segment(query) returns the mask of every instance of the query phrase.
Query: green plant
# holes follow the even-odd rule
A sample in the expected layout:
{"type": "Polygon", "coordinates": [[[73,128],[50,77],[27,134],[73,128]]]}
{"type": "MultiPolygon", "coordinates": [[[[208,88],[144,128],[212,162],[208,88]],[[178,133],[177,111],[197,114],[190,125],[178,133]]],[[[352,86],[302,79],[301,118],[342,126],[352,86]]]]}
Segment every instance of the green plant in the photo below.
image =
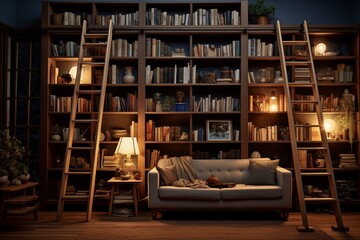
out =
{"type": "Polygon", "coordinates": [[[355,125],[356,119],[354,111],[355,107],[354,98],[353,99],[353,94],[350,94],[348,89],[345,89],[343,94],[340,100],[340,107],[339,109],[341,113],[339,115],[337,120],[339,125],[341,129],[338,130],[344,131],[348,131],[349,142],[351,145],[351,149],[353,143],[355,131],[355,125]]]}
{"type": "Polygon", "coordinates": [[[252,22],[256,22],[256,18],[260,16],[270,17],[275,15],[275,7],[272,5],[266,5],[264,4],[264,0],[256,0],[256,2],[248,5],[250,6],[248,8],[249,17],[252,22]]]}
{"type": "Polygon", "coordinates": [[[17,163],[16,170],[17,168],[17,176],[21,175],[24,174],[22,175],[27,175],[29,174],[29,170],[27,166],[23,163],[17,163]]]}
{"type": "Polygon", "coordinates": [[[8,130],[3,130],[1,131],[0,132],[0,165],[8,172],[10,177],[15,178],[17,177],[18,165],[18,164],[23,158],[25,154],[26,153],[25,148],[20,140],[14,136],[10,136],[8,130]]]}
{"type": "Polygon", "coordinates": [[[1,167],[0,168],[0,177],[3,176],[8,176],[8,172],[5,168],[1,167]]]}

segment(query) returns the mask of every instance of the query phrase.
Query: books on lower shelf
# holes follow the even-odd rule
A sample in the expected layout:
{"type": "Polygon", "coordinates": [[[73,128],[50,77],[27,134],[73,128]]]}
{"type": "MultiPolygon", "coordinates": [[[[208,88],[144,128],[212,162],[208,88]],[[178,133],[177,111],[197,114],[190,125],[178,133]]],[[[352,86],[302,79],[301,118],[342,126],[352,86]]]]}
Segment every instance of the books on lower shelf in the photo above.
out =
{"type": "Polygon", "coordinates": [[[342,168],[353,168],[357,169],[358,167],[358,163],[357,165],[355,154],[349,153],[350,154],[340,153],[339,156],[339,167],[342,168]]]}

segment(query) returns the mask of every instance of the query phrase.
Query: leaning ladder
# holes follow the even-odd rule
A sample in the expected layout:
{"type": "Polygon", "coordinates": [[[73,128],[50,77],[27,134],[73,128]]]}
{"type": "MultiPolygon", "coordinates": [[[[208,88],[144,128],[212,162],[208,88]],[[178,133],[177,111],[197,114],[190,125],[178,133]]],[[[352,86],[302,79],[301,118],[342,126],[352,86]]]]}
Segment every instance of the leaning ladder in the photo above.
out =
{"type": "Polygon", "coordinates": [[[74,88],[69,126],[68,140],[66,150],[59,198],[57,214],[57,220],[61,220],[64,207],[65,200],[87,200],[87,208],[86,221],[90,221],[92,213],[97,166],[99,155],[99,146],[105,98],[110,55],[111,48],[113,23],[110,19],[108,34],[91,34],[87,33],[87,22],[85,19],[83,23],[77,68],[74,88]],[[80,83],[82,68],[85,66],[103,68],[103,74],[102,81],[100,88],[94,89],[80,83]],[[88,194],[80,195],[72,195],[66,194],[70,174],[71,176],[79,176],[90,175],[89,187],[88,194]],[[70,168],[70,161],[73,151],[77,151],[83,153],[88,152],[90,159],[93,159],[90,164],[90,169],[82,171],[76,170],[70,168]],[[97,114],[90,114],[88,119],[84,118],[84,114],[77,114],[80,107],[79,102],[80,97],[89,97],[94,103],[94,98],[98,96],[99,102],[97,114]],[[87,141],[74,141],[75,129],[75,125],[87,125],[90,129],[95,125],[95,143],[91,141],[88,144],[87,141]],[[104,62],[94,62],[83,59],[86,51],[86,58],[90,58],[92,54],[98,54],[100,48],[105,50],[104,62]],[[96,39],[107,39],[100,42],[96,39]]]}
{"type": "Polygon", "coordinates": [[[337,226],[332,226],[333,231],[349,231],[349,227],[344,227],[336,187],[329,147],[325,130],[318,89],[311,49],[310,41],[308,31],[307,22],[304,20],[302,32],[303,39],[299,40],[283,41],[281,29],[279,20],[276,24],[277,39],[280,57],[282,74],[285,84],[285,94],[287,105],[287,110],[294,168],[297,190],[303,225],[302,227],[298,227],[298,231],[315,231],[309,225],[307,216],[306,203],[328,204],[332,204],[336,218],[337,226]],[[325,158],[326,171],[306,172],[301,171],[299,156],[299,150],[314,151],[322,151],[325,158]],[[329,191],[329,197],[323,198],[313,198],[304,196],[302,177],[313,177],[326,177],[328,181],[329,191]],[[306,146],[305,142],[301,143],[297,138],[296,131],[299,128],[305,128],[309,130],[313,128],[318,128],[320,132],[321,142],[321,146],[306,146]],[[302,109],[307,109],[305,106],[313,105],[316,111],[317,123],[313,124],[297,124],[294,119],[299,112],[295,111],[296,107],[305,107],[302,109]],[[289,82],[288,77],[288,68],[300,68],[304,71],[309,73],[305,81],[295,81],[289,82]],[[301,57],[297,56],[285,57],[284,46],[303,47],[307,52],[306,56],[301,57]],[[312,93],[312,100],[299,100],[295,99],[296,88],[308,88],[312,93]]]}

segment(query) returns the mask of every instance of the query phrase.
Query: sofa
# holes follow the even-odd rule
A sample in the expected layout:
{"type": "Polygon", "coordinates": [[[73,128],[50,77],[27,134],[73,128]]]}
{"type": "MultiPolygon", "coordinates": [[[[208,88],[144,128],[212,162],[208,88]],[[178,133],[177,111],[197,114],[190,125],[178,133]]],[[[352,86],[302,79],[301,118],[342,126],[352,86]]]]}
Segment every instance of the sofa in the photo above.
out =
{"type": "Polygon", "coordinates": [[[148,206],[151,211],[153,219],[160,219],[164,211],[186,210],[191,211],[207,210],[211,211],[218,210],[229,210],[233,211],[242,210],[274,210],[280,213],[283,219],[287,221],[289,209],[292,207],[292,175],[290,171],[277,165],[279,160],[271,160],[267,158],[251,159],[193,159],[190,157],[174,157],[172,158],[159,160],[156,167],[152,168],[147,174],[148,200],[148,206]],[[221,184],[210,187],[206,181],[210,176],[217,177],[221,184]],[[191,183],[197,180],[200,184],[180,186],[176,185],[180,180],[191,183]],[[179,163],[185,163],[178,167],[179,163]]]}

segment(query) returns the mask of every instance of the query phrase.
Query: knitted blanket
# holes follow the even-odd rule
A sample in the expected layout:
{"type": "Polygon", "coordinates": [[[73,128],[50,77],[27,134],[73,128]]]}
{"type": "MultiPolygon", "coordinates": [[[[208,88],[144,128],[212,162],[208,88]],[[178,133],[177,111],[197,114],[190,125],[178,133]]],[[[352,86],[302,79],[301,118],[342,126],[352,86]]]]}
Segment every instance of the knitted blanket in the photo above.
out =
{"type": "Polygon", "coordinates": [[[204,180],[196,179],[193,181],[192,182],[188,180],[184,179],[179,179],[173,183],[173,186],[178,187],[188,187],[196,189],[199,188],[210,188],[206,183],[204,180]]]}

